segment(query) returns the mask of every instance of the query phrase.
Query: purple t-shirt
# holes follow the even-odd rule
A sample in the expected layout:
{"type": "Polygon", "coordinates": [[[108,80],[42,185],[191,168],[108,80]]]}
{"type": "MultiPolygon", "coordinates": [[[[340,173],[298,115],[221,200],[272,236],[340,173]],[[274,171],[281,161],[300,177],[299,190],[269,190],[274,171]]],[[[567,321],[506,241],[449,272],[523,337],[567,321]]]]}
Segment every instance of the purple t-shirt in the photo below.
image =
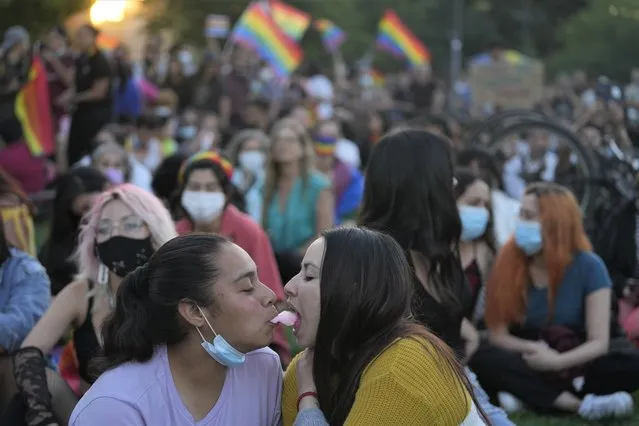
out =
{"type": "Polygon", "coordinates": [[[150,361],[145,363],[127,363],[105,373],[99,378],[82,398],[73,411],[70,422],[71,426],[115,425],[122,426],[156,426],[160,425],[183,426],[229,426],[276,426],[280,424],[282,381],[282,371],[278,354],[267,348],[260,349],[247,354],[245,363],[239,367],[229,368],[223,388],[218,400],[209,413],[201,420],[196,422],[181,400],[174,383],[168,362],[166,347],[159,347],[150,361]]]}

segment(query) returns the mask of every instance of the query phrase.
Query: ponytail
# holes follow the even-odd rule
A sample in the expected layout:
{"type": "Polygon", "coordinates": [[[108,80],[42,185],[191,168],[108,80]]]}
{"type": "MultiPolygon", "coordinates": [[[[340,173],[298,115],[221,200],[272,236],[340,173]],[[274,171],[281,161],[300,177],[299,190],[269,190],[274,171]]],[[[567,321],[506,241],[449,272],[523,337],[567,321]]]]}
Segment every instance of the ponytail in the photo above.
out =
{"type": "Polygon", "coordinates": [[[156,348],[165,345],[169,347],[182,343],[195,330],[181,319],[178,306],[186,301],[204,307],[212,307],[215,301],[211,287],[221,272],[216,260],[223,246],[229,243],[227,239],[213,234],[193,234],[175,238],[167,242],[152,255],[147,264],[141,266],[124,278],[117,291],[115,307],[103,325],[102,334],[104,341],[101,356],[92,363],[91,371],[96,377],[106,371],[128,362],[145,363],[152,359],[156,348]]]}
{"type": "Polygon", "coordinates": [[[126,276],[119,287],[114,310],[105,321],[102,330],[103,342],[102,357],[96,360],[94,368],[97,377],[102,373],[119,365],[130,361],[143,362],[148,361],[153,355],[155,342],[153,341],[152,330],[149,308],[149,268],[147,263],[126,276]]]}

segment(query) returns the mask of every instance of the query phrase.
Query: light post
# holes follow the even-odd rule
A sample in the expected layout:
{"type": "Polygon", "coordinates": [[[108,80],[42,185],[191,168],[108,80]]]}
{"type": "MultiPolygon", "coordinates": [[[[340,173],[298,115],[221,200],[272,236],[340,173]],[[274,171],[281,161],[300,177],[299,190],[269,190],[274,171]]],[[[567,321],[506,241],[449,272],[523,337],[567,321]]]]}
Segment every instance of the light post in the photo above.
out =
{"type": "Polygon", "coordinates": [[[455,91],[454,86],[460,75],[462,67],[463,49],[464,10],[465,6],[465,0],[453,0],[453,11],[452,28],[450,44],[450,54],[449,99],[454,99],[455,91]]]}

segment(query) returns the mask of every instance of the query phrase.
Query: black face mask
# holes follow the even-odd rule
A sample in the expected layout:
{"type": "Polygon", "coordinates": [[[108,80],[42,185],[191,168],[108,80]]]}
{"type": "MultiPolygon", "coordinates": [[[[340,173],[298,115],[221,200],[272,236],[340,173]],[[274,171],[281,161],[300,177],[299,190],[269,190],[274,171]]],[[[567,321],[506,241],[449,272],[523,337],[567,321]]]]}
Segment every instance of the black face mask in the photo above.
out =
{"type": "Polygon", "coordinates": [[[137,267],[145,264],[154,252],[151,242],[151,238],[141,239],[136,239],[119,236],[115,236],[104,242],[96,244],[96,248],[97,254],[100,260],[108,269],[119,277],[123,278],[129,273],[135,270],[137,267]]]}

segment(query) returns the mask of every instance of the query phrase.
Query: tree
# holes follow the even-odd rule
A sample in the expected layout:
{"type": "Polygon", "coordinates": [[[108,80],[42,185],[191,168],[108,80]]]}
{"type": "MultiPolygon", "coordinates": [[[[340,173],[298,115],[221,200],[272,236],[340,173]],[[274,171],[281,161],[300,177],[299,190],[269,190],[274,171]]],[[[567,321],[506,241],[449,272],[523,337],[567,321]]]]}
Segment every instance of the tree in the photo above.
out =
{"type": "Polygon", "coordinates": [[[92,5],[92,0],[0,0],[0,8],[3,12],[0,16],[0,29],[5,30],[9,27],[15,25],[21,25],[28,29],[32,37],[39,37],[54,25],[64,23],[65,19],[79,11],[88,9],[92,5]]]}
{"type": "Polygon", "coordinates": [[[627,80],[630,69],[639,65],[639,45],[636,41],[637,29],[639,25],[639,3],[635,0],[598,0],[591,2],[590,6],[569,20],[563,27],[560,34],[563,44],[563,48],[549,60],[551,70],[568,70],[578,68],[583,68],[591,75],[604,75],[623,81],[627,80]]]}

